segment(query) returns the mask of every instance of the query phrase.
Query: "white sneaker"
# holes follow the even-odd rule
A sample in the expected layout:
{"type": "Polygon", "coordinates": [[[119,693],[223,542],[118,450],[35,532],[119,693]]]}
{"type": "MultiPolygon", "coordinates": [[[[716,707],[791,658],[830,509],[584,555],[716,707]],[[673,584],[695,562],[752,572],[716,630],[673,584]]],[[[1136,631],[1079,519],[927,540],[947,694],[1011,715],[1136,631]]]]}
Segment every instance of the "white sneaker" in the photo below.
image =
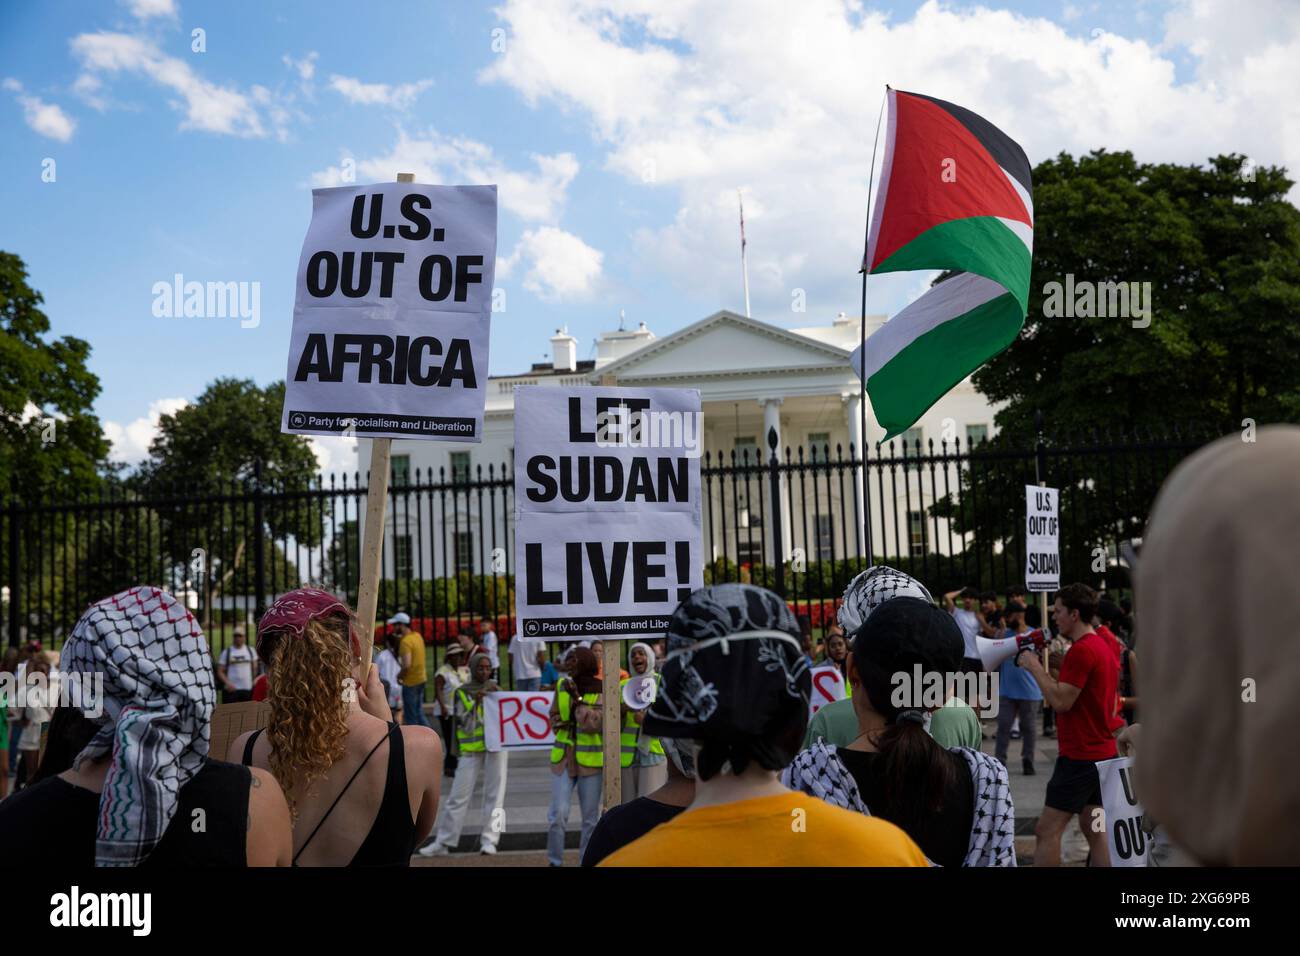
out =
{"type": "Polygon", "coordinates": [[[480,847],[480,853],[484,855],[494,855],[498,853],[496,846],[491,844],[482,844],[480,847]]]}
{"type": "Polygon", "coordinates": [[[430,858],[436,856],[445,856],[450,854],[449,848],[435,841],[421,847],[416,851],[419,856],[426,858],[430,858]]]}

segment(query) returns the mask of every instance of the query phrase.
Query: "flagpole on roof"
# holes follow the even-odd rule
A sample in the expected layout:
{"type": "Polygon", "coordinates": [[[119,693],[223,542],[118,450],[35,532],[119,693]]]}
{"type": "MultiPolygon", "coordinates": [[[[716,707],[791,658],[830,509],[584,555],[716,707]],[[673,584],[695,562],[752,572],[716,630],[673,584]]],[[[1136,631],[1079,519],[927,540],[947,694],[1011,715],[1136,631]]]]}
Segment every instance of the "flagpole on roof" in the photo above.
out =
{"type": "Polygon", "coordinates": [[[751,318],[746,253],[746,241],[744,229],[743,204],[743,197],[739,188],[737,190],[740,212],[740,229],[742,272],[743,277],[745,316],[751,318]]]}
{"type": "MultiPolygon", "coordinates": [[[[873,140],[872,160],[869,172],[868,201],[861,275],[860,355],[865,355],[866,324],[866,290],[870,264],[867,260],[870,238],[872,193],[874,186],[874,172],[880,127],[890,88],[886,83],[873,140]]],[[[867,460],[867,435],[865,375],[860,374],[860,401],[859,405],[862,470],[861,482],[865,517],[864,528],[866,559],[868,569],[874,565],[872,533],[872,515],[867,460]]]]}

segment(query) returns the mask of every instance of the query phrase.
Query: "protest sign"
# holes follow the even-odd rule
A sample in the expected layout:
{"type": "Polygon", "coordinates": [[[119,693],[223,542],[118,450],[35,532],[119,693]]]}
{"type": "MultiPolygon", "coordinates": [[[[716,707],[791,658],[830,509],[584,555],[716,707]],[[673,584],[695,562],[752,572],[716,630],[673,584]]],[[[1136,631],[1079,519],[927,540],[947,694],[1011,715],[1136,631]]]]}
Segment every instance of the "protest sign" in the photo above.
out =
{"type": "Polygon", "coordinates": [[[1142,827],[1144,811],[1134,793],[1131,757],[1119,757],[1096,762],[1102,796],[1111,867],[1144,867],[1148,865],[1149,846],[1146,833],[1142,827]]]}
{"type": "Polygon", "coordinates": [[[524,750],[549,750],[554,742],[554,733],[550,725],[549,712],[554,696],[552,691],[520,692],[511,691],[485,694],[484,713],[485,746],[489,752],[524,750]]]}
{"type": "Polygon", "coordinates": [[[811,669],[812,691],[810,698],[810,717],[824,706],[847,697],[847,689],[842,675],[837,667],[830,665],[811,669]]]}
{"type": "Polygon", "coordinates": [[[1026,559],[1025,582],[1026,589],[1031,592],[1043,592],[1059,590],[1060,585],[1059,526],[1059,490],[1042,486],[1026,485],[1026,559]]]}
{"type": "Polygon", "coordinates": [[[516,546],[516,597],[521,634],[531,638],[564,640],[662,635],[676,606],[703,583],[699,455],[702,442],[699,394],[696,390],[604,387],[540,388],[518,389],[515,414],[516,546]]]}
{"type": "Polygon", "coordinates": [[[489,326],[496,251],[497,198],[495,186],[437,186],[400,182],[313,190],[313,215],[299,261],[282,422],[285,433],[330,435],[345,432],[371,438],[413,438],[465,442],[480,442],[488,375],[489,326]]]}
{"type": "Polygon", "coordinates": [[[212,760],[225,761],[229,759],[228,749],[231,743],[243,733],[263,728],[268,724],[270,713],[270,705],[264,701],[257,702],[248,701],[229,704],[219,704],[214,708],[210,723],[209,755],[212,760]]]}

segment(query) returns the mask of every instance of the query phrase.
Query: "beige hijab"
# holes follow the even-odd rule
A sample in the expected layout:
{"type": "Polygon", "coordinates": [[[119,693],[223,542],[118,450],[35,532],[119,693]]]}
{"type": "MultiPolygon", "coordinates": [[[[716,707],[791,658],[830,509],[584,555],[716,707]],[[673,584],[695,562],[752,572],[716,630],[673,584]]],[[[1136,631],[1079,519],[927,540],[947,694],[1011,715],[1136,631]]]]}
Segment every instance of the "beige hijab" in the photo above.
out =
{"type": "Polygon", "coordinates": [[[1300,863],[1300,779],[1296,730],[1300,720],[1300,641],[1296,634],[1296,605],[1300,595],[1300,426],[1259,428],[1254,443],[1232,434],[1200,450],[1177,468],[1159,493],[1144,541],[1135,581],[1142,737],[1137,757],[1137,787],[1145,808],[1183,848],[1207,865],[1294,865],[1300,863]],[[1248,681],[1254,681],[1254,702],[1246,702],[1248,681]]]}

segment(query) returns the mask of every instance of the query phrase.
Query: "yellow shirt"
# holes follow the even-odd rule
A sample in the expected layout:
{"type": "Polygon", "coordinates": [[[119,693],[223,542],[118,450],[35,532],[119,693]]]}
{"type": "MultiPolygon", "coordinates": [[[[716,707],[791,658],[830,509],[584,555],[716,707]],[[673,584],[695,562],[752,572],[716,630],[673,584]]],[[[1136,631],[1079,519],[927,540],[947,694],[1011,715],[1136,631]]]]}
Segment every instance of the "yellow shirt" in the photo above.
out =
{"type": "Polygon", "coordinates": [[[417,686],[426,682],[427,678],[425,667],[425,651],[423,639],[420,635],[412,631],[408,631],[399,641],[399,660],[409,655],[411,665],[401,670],[399,677],[400,683],[405,686],[417,686]]]}
{"type": "Polygon", "coordinates": [[[900,828],[882,819],[840,809],[811,796],[794,792],[685,811],[604,859],[599,866],[928,866],[922,851],[900,828]]]}

